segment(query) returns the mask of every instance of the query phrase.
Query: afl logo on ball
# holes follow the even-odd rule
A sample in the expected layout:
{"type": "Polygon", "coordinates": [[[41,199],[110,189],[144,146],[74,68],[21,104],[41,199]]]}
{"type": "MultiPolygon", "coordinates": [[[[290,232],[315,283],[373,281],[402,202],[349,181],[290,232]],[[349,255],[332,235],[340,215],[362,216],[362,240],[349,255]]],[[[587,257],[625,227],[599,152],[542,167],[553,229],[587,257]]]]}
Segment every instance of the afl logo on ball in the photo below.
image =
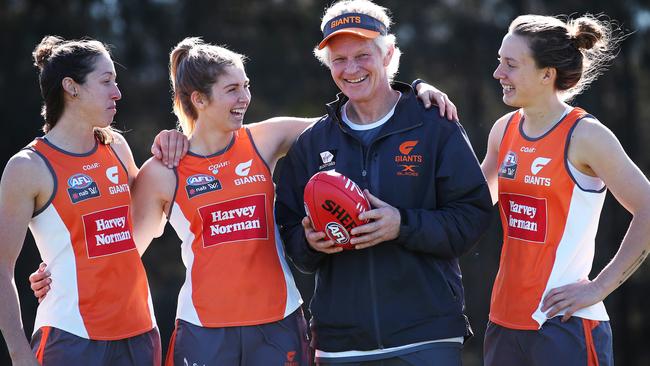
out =
{"type": "Polygon", "coordinates": [[[328,237],[333,240],[339,245],[343,244],[347,244],[350,240],[350,236],[348,232],[342,225],[337,222],[330,222],[325,226],[325,231],[328,237]]]}

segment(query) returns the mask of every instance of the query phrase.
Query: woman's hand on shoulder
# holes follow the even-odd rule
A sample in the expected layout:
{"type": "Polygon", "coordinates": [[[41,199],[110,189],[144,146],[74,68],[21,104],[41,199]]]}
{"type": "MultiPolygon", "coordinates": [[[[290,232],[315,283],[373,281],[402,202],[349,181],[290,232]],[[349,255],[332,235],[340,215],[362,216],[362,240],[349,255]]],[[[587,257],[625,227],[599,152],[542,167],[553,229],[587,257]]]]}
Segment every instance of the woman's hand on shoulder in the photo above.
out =
{"type": "Polygon", "coordinates": [[[447,94],[438,89],[432,85],[422,81],[416,85],[416,90],[417,96],[428,110],[433,105],[438,106],[440,115],[441,117],[445,117],[451,121],[459,121],[457,108],[453,102],[450,99],[447,94]]]}
{"type": "Polygon", "coordinates": [[[169,168],[177,167],[181,159],[187,154],[189,147],[189,139],[182,133],[174,128],[169,130],[163,130],[157,134],[151,147],[151,153],[155,158],[160,160],[169,168]]]}

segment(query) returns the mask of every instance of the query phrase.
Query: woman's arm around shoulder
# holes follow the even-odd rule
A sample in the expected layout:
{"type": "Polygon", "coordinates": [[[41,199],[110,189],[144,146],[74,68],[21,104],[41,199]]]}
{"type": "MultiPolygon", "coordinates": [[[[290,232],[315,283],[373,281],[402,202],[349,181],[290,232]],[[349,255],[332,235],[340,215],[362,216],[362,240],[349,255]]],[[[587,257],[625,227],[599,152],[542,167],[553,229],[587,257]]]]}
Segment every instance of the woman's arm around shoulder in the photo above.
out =
{"type": "Polygon", "coordinates": [[[499,147],[505,132],[507,124],[513,113],[508,113],[497,120],[494,124],[489,134],[486,155],[481,165],[481,169],[487,181],[493,204],[497,202],[498,198],[498,163],[499,147]]]}
{"type": "Polygon", "coordinates": [[[318,118],[277,117],[260,122],[247,125],[249,128],[254,141],[262,157],[268,165],[272,172],[278,160],[286,154],[299,135],[307,128],[318,120],[318,118]]]}
{"type": "Polygon", "coordinates": [[[0,311],[0,327],[9,352],[15,365],[37,365],[25,336],[21,321],[19,302],[15,286],[14,275],[15,262],[22,248],[28,225],[35,210],[46,204],[51,195],[54,184],[48,169],[43,161],[33,152],[23,150],[12,157],[5,167],[0,184],[0,308],[4,310],[0,311]]]}
{"type": "Polygon", "coordinates": [[[615,135],[606,127],[594,119],[583,119],[577,126],[571,138],[568,156],[571,163],[579,170],[585,174],[599,177],[604,182],[618,202],[630,212],[633,216],[627,232],[615,256],[593,281],[586,279],[577,283],[557,288],[549,292],[545,298],[543,310],[549,309],[549,317],[566,308],[566,313],[563,319],[568,319],[575,311],[603,300],[633,274],[644,261],[650,250],[650,183],[643,173],[627,155],[615,135]]]}
{"type": "Polygon", "coordinates": [[[136,245],[141,256],[154,238],[159,237],[162,233],[166,222],[165,215],[169,213],[176,187],[176,177],[175,170],[170,169],[166,166],[158,159],[152,157],[143,165],[137,176],[132,192],[132,204],[134,235],[136,245]]]}
{"type": "Polygon", "coordinates": [[[122,134],[116,131],[111,131],[113,137],[113,141],[111,144],[111,146],[119,158],[126,168],[128,173],[129,181],[130,186],[132,186],[134,180],[138,173],[138,168],[135,162],[132,152],[128,143],[122,134]]]}

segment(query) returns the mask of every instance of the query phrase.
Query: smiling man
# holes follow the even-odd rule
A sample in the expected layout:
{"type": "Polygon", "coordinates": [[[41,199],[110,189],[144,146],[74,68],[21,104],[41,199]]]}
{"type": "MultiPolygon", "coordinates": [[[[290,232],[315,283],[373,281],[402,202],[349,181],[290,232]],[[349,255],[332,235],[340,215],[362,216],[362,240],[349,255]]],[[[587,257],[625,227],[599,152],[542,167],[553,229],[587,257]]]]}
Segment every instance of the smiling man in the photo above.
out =
{"type": "Polygon", "coordinates": [[[458,258],[475,244],[488,225],[492,205],[487,185],[461,125],[442,118],[437,107],[426,109],[419,103],[411,86],[392,80],[398,69],[400,54],[394,35],[389,33],[390,21],[386,9],[366,0],[338,1],[325,11],[322,24],[323,38],[314,51],[317,58],[329,68],[333,80],[341,92],[335,101],[327,105],[327,115],[302,134],[287,155],[277,188],[277,218],[288,254],[300,270],[316,273],[316,288],[310,307],[312,314],[311,326],[317,364],[380,365],[459,365],[462,345],[472,332],[464,312],[464,297],[458,258]],[[343,250],[321,232],[315,232],[303,209],[303,190],[310,177],[321,170],[334,170],[347,176],[364,189],[373,209],[359,215],[361,220],[369,219],[370,223],[352,229],[354,250],[343,250]]]}

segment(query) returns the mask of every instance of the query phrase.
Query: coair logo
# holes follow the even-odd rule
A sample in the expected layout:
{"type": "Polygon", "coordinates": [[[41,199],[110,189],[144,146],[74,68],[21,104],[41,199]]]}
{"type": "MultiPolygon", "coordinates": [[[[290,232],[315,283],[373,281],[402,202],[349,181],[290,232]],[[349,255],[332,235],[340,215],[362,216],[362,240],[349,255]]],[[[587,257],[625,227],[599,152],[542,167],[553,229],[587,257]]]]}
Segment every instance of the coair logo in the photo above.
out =
{"type": "Polygon", "coordinates": [[[235,173],[240,176],[248,176],[249,174],[252,163],[252,159],[245,162],[241,163],[236,166],[235,173]]]}
{"type": "Polygon", "coordinates": [[[100,167],[100,164],[97,162],[94,163],[86,165],[83,165],[82,168],[85,171],[92,170],[97,168],[100,167]]]}
{"type": "Polygon", "coordinates": [[[531,171],[533,175],[537,175],[539,171],[551,161],[551,158],[539,157],[535,159],[531,165],[531,171]]]}
{"type": "Polygon", "coordinates": [[[225,162],[221,162],[214,164],[213,164],[208,167],[208,171],[215,175],[219,173],[219,169],[229,165],[229,161],[223,161],[225,162]]]}
{"type": "Polygon", "coordinates": [[[106,169],[106,177],[114,184],[118,184],[119,182],[118,170],[117,166],[112,166],[106,169]]]}
{"type": "Polygon", "coordinates": [[[418,142],[418,140],[413,140],[415,141],[406,141],[402,143],[399,147],[399,151],[404,155],[409,155],[418,142]]]}
{"type": "Polygon", "coordinates": [[[325,231],[328,236],[338,244],[346,244],[350,241],[350,237],[347,231],[342,225],[337,222],[330,222],[326,224],[325,231]]]}

